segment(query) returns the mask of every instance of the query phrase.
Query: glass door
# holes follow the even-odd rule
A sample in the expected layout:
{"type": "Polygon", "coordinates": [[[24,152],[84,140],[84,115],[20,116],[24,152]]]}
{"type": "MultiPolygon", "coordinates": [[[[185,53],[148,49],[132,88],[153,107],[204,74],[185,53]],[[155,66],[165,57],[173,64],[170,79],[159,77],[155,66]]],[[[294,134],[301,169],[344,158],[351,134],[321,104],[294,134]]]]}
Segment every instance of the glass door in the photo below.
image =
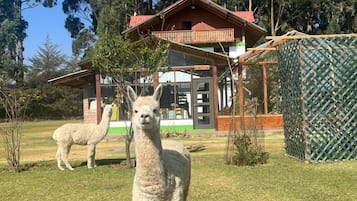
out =
{"type": "Polygon", "coordinates": [[[192,84],[193,90],[192,89],[193,101],[193,119],[194,125],[193,125],[195,129],[210,128],[214,128],[215,124],[214,119],[214,110],[213,103],[214,105],[213,94],[213,79],[211,78],[198,78],[192,80],[192,84]]]}

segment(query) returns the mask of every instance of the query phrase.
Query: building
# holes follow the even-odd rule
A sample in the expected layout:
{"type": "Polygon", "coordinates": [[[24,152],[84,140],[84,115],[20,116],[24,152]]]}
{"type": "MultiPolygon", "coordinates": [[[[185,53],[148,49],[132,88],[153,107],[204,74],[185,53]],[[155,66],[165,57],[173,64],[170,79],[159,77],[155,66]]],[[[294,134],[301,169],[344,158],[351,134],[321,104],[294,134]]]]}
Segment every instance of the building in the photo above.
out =
{"type": "MultiPolygon", "coordinates": [[[[243,87],[235,87],[231,81],[231,67],[237,63],[239,56],[245,53],[247,48],[253,47],[266,31],[254,23],[253,11],[234,12],[220,6],[210,0],[180,0],[155,15],[143,16],[132,16],[128,29],[123,32],[132,40],[137,41],[143,37],[152,37],[169,42],[168,59],[168,66],[171,71],[159,72],[156,80],[150,81],[142,77],[137,77],[131,84],[140,90],[140,86],[149,84],[154,86],[160,83],[164,85],[163,99],[161,103],[162,125],[186,130],[206,128],[220,130],[229,130],[229,115],[232,109],[232,102],[235,98],[234,94],[238,92],[243,93],[243,87]]],[[[103,75],[88,60],[80,63],[82,70],[77,72],[53,79],[48,82],[83,88],[83,100],[84,122],[100,122],[102,104],[114,104],[115,109],[112,119],[112,126],[122,127],[127,125],[128,113],[124,96],[116,93],[111,78],[103,75]]],[[[242,69],[234,68],[234,81],[243,79],[242,69]]],[[[282,126],[281,117],[277,126],[282,126]]],[[[269,126],[267,122],[267,129],[275,125],[269,126]]]]}

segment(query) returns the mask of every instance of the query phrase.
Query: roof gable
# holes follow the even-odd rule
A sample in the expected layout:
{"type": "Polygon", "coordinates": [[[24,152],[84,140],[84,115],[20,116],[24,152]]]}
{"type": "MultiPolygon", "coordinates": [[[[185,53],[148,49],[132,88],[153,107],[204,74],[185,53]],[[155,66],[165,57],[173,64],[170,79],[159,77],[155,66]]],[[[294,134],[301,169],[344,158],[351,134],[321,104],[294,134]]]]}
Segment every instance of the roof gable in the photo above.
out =
{"type": "Polygon", "coordinates": [[[139,17],[133,21],[128,29],[123,32],[123,34],[127,34],[130,38],[134,38],[139,39],[138,34],[141,31],[145,31],[149,29],[156,24],[161,24],[164,20],[188,7],[197,6],[215,15],[220,18],[225,20],[230,23],[243,28],[246,36],[246,43],[247,47],[251,47],[264,35],[266,31],[262,28],[252,22],[254,21],[253,13],[239,12],[236,13],[220,6],[213,2],[209,0],[179,0],[155,15],[144,17],[139,17]]]}

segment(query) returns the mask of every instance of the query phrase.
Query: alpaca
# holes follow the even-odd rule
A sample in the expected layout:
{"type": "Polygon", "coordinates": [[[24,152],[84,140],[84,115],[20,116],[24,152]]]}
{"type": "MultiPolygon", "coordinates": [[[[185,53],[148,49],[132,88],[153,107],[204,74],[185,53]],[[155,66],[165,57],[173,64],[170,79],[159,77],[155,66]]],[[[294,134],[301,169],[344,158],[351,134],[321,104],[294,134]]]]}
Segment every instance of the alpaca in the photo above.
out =
{"type": "Polygon", "coordinates": [[[68,161],[68,157],[72,144],[84,145],[88,145],[88,156],[87,167],[91,168],[96,166],[95,161],[96,144],[98,144],[107,134],[108,129],[111,115],[112,111],[112,105],[106,105],[103,110],[102,119],[99,125],[95,124],[77,124],[73,123],[71,124],[66,124],[56,129],[53,134],[53,138],[57,143],[58,147],[56,155],[57,165],[60,170],[65,170],[61,165],[61,159],[69,170],[74,170],[71,166],[68,161]]]}
{"type": "Polygon", "coordinates": [[[134,133],[136,164],[136,171],[133,186],[133,201],[185,201],[188,193],[190,181],[191,167],[190,155],[186,148],[180,143],[173,141],[161,141],[160,132],[160,124],[159,103],[162,93],[162,85],[159,85],[152,96],[137,96],[134,90],[129,85],[127,88],[128,98],[132,105],[132,122],[134,133]]]}

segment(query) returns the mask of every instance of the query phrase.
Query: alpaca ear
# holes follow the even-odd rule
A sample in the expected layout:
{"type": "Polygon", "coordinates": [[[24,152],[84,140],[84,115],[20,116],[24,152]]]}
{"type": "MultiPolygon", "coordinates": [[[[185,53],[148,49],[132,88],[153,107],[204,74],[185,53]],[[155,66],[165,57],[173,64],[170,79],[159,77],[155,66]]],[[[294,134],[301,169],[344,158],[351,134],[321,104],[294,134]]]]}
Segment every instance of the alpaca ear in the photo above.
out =
{"type": "Polygon", "coordinates": [[[131,86],[127,86],[127,93],[129,101],[132,103],[136,101],[137,97],[136,93],[131,86]]]}
{"type": "Polygon", "coordinates": [[[163,87],[160,83],[155,90],[153,96],[153,97],[156,101],[160,101],[161,95],[162,95],[163,87]]]}

